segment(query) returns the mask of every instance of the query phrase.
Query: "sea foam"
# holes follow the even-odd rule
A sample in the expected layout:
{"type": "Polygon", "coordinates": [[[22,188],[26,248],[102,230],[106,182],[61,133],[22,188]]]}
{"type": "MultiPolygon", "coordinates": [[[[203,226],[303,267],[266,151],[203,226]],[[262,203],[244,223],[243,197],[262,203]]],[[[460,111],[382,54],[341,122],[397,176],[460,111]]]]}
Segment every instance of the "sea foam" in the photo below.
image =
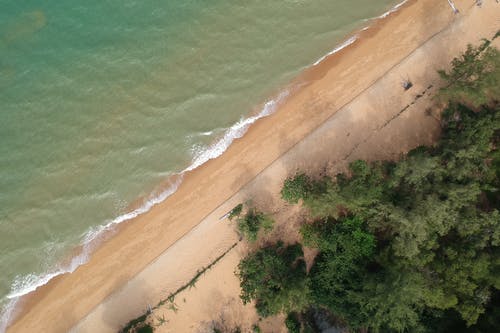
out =
{"type": "Polygon", "coordinates": [[[183,172],[192,171],[208,161],[221,155],[232,143],[235,139],[240,138],[244,135],[250,126],[258,120],[267,116],[273,113],[278,105],[289,95],[289,90],[284,90],[274,99],[267,101],[264,105],[262,109],[257,115],[246,118],[243,118],[234,125],[225,131],[223,137],[218,140],[200,153],[196,155],[193,162],[190,166],[183,170],[183,172]]]}
{"type": "Polygon", "coordinates": [[[68,264],[58,267],[51,271],[44,274],[30,274],[23,276],[17,277],[12,285],[11,292],[5,297],[12,299],[25,295],[35,290],[39,287],[47,283],[53,278],[59,275],[72,272],[81,265],[87,262],[90,254],[95,247],[105,236],[107,232],[112,231],[114,226],[121,223],[134,218],[150,210],[155,205],[163,201],[176,191],[182,180],[182,175],[179,175],[175,181],[162,192],[158,195],[147,200],[138,208],[119,216],[105,224],[92,228],[83,235],[81,245],[82,249],[78,255],[74,256],[68,264]]]}

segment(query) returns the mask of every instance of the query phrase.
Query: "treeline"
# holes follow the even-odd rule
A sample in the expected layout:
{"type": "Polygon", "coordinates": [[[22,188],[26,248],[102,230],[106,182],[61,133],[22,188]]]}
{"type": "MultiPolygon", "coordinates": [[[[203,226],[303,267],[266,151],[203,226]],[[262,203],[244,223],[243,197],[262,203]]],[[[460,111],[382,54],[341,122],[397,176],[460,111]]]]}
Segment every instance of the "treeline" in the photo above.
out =
{"type": "Polygon", "coordinates": [[[258,314],[264,317],[280,313],[288,314],[286,324],[291,332],[317,332],[321,321],[334,323],[355,332],[498,332],[500,325],[500,109],[500,53],[486,41],[478,47],[471,47],[460,57],[454,60],[450,72],[439,72],[447,83],[439,94],[448,104],[442,115],[442,132],[440,140],[433,147],[420,147],[410,152],[398,162],[384,161],[371,163],[356,161],[350,164],[348,172],[332,178],[313,179],[301,173],[285,181],[282,198],[291,203],[302,202],[309,210],[315,222],[303,225],[301,232],[304,246],[317,249],[318,253],[310,270],[306,269],[301,244],[285,245],[279,242],[250,254],[239,263],[242,302],[255,301],[258,314]]]}

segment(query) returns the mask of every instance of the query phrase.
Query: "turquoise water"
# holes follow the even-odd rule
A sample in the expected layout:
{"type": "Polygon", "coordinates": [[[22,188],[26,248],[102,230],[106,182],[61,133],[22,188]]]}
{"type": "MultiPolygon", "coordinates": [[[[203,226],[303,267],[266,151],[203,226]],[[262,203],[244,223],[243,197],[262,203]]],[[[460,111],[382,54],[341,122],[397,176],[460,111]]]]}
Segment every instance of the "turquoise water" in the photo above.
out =
{"type": "Polygon", "coordinates": [[[294,76],[331,50],[350,32],[367,24],[365,20],[380,15],[398,2],[393,0],[277,0],[233,1],[225,0],[173,1],[134,0],[38,1],[0,0],[0,273],[0,303],[32,289],[44,274],[61,270],[61,261],[68,252],[105,224],[165,190],[169,176],[222,151],[242,118],[259,112],[294,76]],[[214,148],[213,143],[223,139],[226,144],[214,148]]]}

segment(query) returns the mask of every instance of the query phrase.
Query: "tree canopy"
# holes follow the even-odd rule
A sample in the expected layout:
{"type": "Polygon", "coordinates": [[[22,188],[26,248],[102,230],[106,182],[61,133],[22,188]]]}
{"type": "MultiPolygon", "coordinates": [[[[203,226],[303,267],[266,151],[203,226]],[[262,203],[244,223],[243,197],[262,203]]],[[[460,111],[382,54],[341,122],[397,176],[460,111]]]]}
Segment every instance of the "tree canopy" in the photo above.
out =
{"type": "Polygon", "coordinates": [[[256,309],[261,316],[269,316],[280,312],[301,311],[308,303],[309,293],[305,278],[306,272],[303,256],[302,247],[298,244],[287,246],[279,243],[276,245],[267,247],[262,249],[242,260],[238,267],[242,290],[241,298],[245,304],[253,300],[256,300],[256,309]]]}
{"type": "Polygon", "coordinates": [[[468,44],[467,50],[459,57],[455,58],[452,62],[452,68],[448,72],[443,70],[437,71],[440,75],[447,83],[440,91],[441,96],[448,100],[454,100],[458,102],[464,103],[472,107],[478,107],[500,96],[500,77],[498,74],[498,68],[500,68],[500,52],[495,48],[490,46],[492,41],[487,40],[483,40],[483,43],[477,47],[468,44]]]}
{"type": "Polygon", "coordinates": [[[308,308],[325,309],[342,321],[353,330],[376,332],[489,332],[500,326],[500,144],[500,105],[498,101],[500,73],[500,53],[486,41],[477,48],[470,46],[462,56],[453,60],[451,70],[439,72],[446,83],[439,94],[449,104],[442,114],[442,135],[434,146],[414,149],[396,162],[384,161],[377,162],[353,161],[347,173],[316,181],[301,173],[286,181],[281,193],[284,200],[296,204],[301,198],[316,222],[302,226],[303,245],[317,249],[318,253],[311,269],[306,273],[300,245],[283,248],[282,244],[262,249],[243,260],[239,266],[243,302],[255,300],[260,314],[264,316],[281,312],[300,311],[308,308]]]}

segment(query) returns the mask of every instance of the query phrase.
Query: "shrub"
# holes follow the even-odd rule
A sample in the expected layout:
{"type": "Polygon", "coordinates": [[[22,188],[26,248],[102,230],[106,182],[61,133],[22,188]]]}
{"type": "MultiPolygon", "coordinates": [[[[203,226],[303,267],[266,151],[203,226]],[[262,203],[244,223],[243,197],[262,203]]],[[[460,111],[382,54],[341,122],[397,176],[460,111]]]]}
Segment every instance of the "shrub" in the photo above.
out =
{"type": "Polygon", "coordinates": [[[292,204],[296,204],[300,199],[304,199],[307,195],[311,188],[311,181],[309,177],[303,173],[294,176],[285,180],[283,187],[281,191],[281,195],[282,199],[292,204]]]}
{"type": "Polygon", "coordinates": [[[272,229],[274,222],[271,218],[263,213],[256,210],[252,208],[242,217],[238,219],[238,229],[241,234],[250,241],[253,242],[257,240],[258,232],[262,227],[265,231],[272,229]]]}
{"type": "Polygon", "coordinates": [[[243,208],[243,204],[240,203],[231,210],[228,217],[230,221],[231,220],[234,219],[234,218],[239,216],[241,213],[243,208]]]}

